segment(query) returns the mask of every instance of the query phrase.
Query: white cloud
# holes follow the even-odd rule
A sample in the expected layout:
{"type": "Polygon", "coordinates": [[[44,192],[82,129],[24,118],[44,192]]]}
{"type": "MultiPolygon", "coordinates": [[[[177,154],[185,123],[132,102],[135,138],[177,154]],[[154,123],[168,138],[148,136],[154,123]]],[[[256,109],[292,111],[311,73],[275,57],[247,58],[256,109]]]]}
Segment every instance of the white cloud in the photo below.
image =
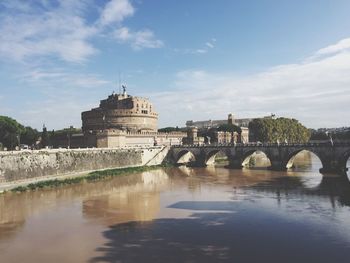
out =
{"type": "Polygon", "coordinates": [[[107,3],[101,15],[100,22],[103,26],[105,26],[116,22],[119,26],[111,35],[121,43],[129,43],[134,50],[140,50],[146,48],[160,48],[164,46],[163,42],[155,37],[154,32],[148,29],[138,30],[134,31],[125,26],[122,25],[123,20],[128,17],[134,15],[135,9],[128,0],[113,0],[107,3]]]}
{"type": "Polygon", "coordinates": [[[309,127],[350,126],[350,110],[349,106],[350,96],[350,50],[342,49],[341,53],[333,53],[326,57],[315,59],[308,58],[297,64],[287,64],[274,67],[256,74],[244,75],[238,75],[234,73],[214,73],[198,70],[189,70],[177,73],[173,85],[174,91],[163,93],[156,93],[149,96],[155,99],[155,104],[161,113],[161,126],[175,125],[183,126],[188,119],[200,120],[211,119],[225,119],[228,113],[232,112],[238,117],[259,117],[274,113],[280,116],[293,117],[300,120],[309,127]]]}
{"type": "Polygon", "coordinates": [[[348,50],[349,52],[350,48],[350,38],[346,38],[346,39],[341,40],[337,43],[333,45],[331,45],[321,49],[316,52],[316,56],[319,55],[327,55],[336,53],[348,50]]]}
{"type": "MultiPolygon", "coordinates": [[[[96,49],[89,43],[88,39],[96,34],[96,28],[87,25],[84,19],[78,15],[79,8],[71,10],[72,5],[70,1],[63,1],[59,7],[48,11],[42,10],[39,12],[35,9],[19,9],[17,14],[10,13],[5,15],[0,18],[0,55],[4,57],[20,61],[26,60],[27,58],[35,56],[50,56],[54,55],[62,60],[70,62],[83,62],[90,56],[96,53],[96,49]]],[[[16,9],[16,4],[11,7],[16,9]]]]}
{"type": "Polygon", "coordinates": [[[86,0],[60,0],[55,4],[51,1],[43,0],[39,1],[34,4],[16,0],[6,0],[0,3],[0,7],[7,11],[0,16],[0,57],[17,61],[24,62],[32,61],[32,57],[51,60],[54,58],[67,62],[82,63],[98,52],[93,40],[98,37],[104,35],[110,36],[112,28],[108,26],[116,23],[120,28],[117,32],[127,29],[127,35],[118,35],[120,41],[130,43],[134,50],[145,48],[158,48],[163,46],[163,42],[155,38],[154,33],[149,29],[137,31],[131,31],[121,24],[125,18],[133,15],[135,10],[128,0],[110,0],[104,7],[96,21],[92,21],[88,22],[86,18],[88,11],[96,10],[97,7],[90,1],[86,0]]]}
{"type": "Polygon", "coordinates": [[[208,50],[206,49],[197,49],[197,51],[196,49],[194,53],[200,54],[204,54],[208,52],[208,50]]]}
{"type": "Polygon", "coordinates": [[[104,8],[101,14],[101,23],[102,25],[106,25],[117,22],[118,23],[122,22],[125,18],[133,15],[135,11],[133,7],[129,1],[127,0],[113,0],[109,2],[108,2],[104,8]]]}
{"type": "Polygon", "coordinates": [[[210,48],[214,48],[214,44],[209,42],[205,42],[207,43],[205,45],[210,48]]]}
{"type": "Polygon", "coordinates": [[[21,101],[21,106],[12,112],[8,108],[6,113],[23,123],[40,129],[44,122],[49,129],[59,129],[73,125],[76,127],[81,127],[81,118],[80,113],[98,105],[98,98],[102,99],[107,91],[112,92],[111,82],[102,78],[101,76],[94,74],[85,74],[78,72],[67,71],[63,68],[48,69],[34,68],[27,73],[20,77],[19,81],[31,91],[32,96],[30,100],[21,101]]]}
{"type": "Polygon", "coordinates": [[[201,48],[193,49],[183,49],[185,50],[175,48],[174,51],[176,52],[180,52],[186,54],[193,54],[202,55],[208,53],[211,49],[215,48],[215,42],[218,41],[214,38],[213,38],[209,41],[205,42],[201,48]]]}
{"type": "Polygon", "coordinates": [[[94,74],[86,74],[70,72],[62,69],[57,69],[45,70],[38,68],[30,71],[22,76],[21,81],[26,82],[30,84],[34,84],[39,87],[43,86],[45,87],[50,86],[55,87],[60,87],[63,85],[68,86],[64,83],[69,83],[69,88],[73,89],[76,88],[91,88],[89,87],[97,88],[104,85],[110,84],[110,82],[101,78],[101,76],[94,74]]]}
{"type": "Polygon", "coordinates": [[[119,41],[125,43],[130,43],[133,49],[138,50],[145,48],[159,48],[163,46],[165,44],[160,40],[156,39],[153,32],[147,29],[139,31],[130,31],[130,29],[126,27],[121,27],[114,32],[113,36],[119,41]]]}
{"type": "Polygon", "coordinates": [[[19,109],[16,113],[16,119],[21,123],[25,125],[29,125],[37,129],[41,129],[43,124],[50,130],[55,129],[60,129],[68,127],[72,125],[75,127],[81,127],[81,117],[79,113],[90,109],[89,105],[87,105],[86,101],[82,101],[80,97],[74,96],[56,96],[39,101],[32,101],[26,104],[26,110],[19,109]]]}

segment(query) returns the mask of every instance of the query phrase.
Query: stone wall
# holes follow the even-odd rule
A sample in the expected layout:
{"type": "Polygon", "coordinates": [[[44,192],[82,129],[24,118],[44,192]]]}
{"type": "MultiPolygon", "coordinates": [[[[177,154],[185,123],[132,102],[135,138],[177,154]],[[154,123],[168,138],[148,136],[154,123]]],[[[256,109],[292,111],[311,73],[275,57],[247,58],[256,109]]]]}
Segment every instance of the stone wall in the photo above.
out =
{"type": "Polygon", "coordinates": [[[150,147],[156,145],[161,146],[165,146],[178,145],[182,143],[182,138],[186,136],[186,133],[180,132],[172,132],[168,133],[156,132],[128,132],[126,131],[109,129],[97,132],[96,137],[96,147],[99,148],[133,147],[150,147]]]}
{"type": "Polygon", "coordinates": [[[161,164],[168,151],[167,147],[148,147],[148,148],[102,149],[79,149],[69,150],[65,149],[32,151],[6,152],[0,152],[0,184],[5,183],[34,178],[57,176],[91,171],[112,168],[126,167],[146,165],[154,165],[161,164]]]}

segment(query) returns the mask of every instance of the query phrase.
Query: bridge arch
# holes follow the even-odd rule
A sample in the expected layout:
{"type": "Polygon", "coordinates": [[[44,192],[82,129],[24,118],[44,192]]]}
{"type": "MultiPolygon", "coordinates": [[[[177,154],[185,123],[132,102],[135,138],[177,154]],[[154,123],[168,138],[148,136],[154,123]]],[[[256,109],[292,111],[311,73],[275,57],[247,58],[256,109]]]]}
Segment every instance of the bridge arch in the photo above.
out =
{"type": "Polygon", "coordinates": [[[216,159],[218,154],[224,155],[228,160],[229,158],[229,157],[226,151],[219,149],[214,149],[216,150],[212,150],[206,153],[205,162],[206,165],[211,165],[215,164],[216,159]]]}
{"type": "Polygon", "coordinates": [[[271,166],[271,159],[268,154],[268,153],[264,151],[261,149],[250,149],[252,150],[245,151],[242,156],[242,166],[245,167],[255,166],[256,164],[256,160],[255,155],[259,154],[265,156],[268,162],[264,165],[260,166],[261,167],[267,167],[271,166]]]}
{"type": "Polygon", "coordinates": [[[183,164],[195,161],[196,158],[195,157],[194,153],[187,149],[183,149],[176,154],[175,159],[175,163],[178,164],[183,164]]]}
{"type": "Polygon", "coordinates": [[[318,153],[315,151],[310,150],[310,149],[301,148],[296,150],[295,150],[289,153],[283,163],[283,167],[285,167],[288,169],[293,168],[295,164],[294,163],[298,155],[303,152],[308,152],[312,154],[317,157],[317,158],[320,162],[322,167],[320,167],[321,169],[324,165],[324,161],[323,158],[320,157],[319,153],[318,153]]]}
{"type": "Polygon", "coordinates": [[[350,167],[348,169],[348,166],[350,166],[350,150],[344,152],[342,158],[341,156],[340,164],[341,168],[343,168],[345,172],[347,172],[349,178],[350,180],[350,172],[348,170],[350,167]]]}

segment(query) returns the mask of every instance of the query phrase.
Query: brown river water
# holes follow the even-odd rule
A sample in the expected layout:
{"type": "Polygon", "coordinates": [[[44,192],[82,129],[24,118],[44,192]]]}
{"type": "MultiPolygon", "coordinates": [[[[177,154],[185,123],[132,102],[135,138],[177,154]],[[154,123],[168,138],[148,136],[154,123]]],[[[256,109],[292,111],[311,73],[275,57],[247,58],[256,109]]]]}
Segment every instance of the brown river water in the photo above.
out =
{"type": "Polygon", "coordinates": [[[54,189],[16,194],[7,193],[0,196],[0,262],[158,262],[162,263],[199,262],[350,262],[350,184],[348,176],[322,176],[318,171],[320,164],[314,155],[301,155],[296,162],[296,168],[286,172],[278,172],[255,168],[238,170],[228,169],[222,165],[204,168],[194,168],[184,167],[159,169],[138,174],[133,174],[99,182],[82,184],[54,189]]]}

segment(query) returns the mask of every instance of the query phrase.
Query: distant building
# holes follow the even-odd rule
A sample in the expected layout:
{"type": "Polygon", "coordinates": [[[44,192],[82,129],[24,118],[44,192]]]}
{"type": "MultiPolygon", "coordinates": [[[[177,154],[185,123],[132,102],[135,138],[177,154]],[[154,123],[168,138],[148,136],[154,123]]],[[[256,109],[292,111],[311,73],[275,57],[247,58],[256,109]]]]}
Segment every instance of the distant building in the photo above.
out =
{"type": "Polygon", "coordinates": [[[211,139],[211,143],[217,143],[221,144],[232,143],[245,143],[249,142],[249,129],[245,127],[241,127],[241,134],[239,134],[236,132],[233,133],[233,134],[230,132],[221,131],[217,131],[214,133],[214,137],[211,139]]]}
{"type": "Polygon", "coordinates": [[[205,138],[200,136],[198,136],[198,128],[196,127],[190,127],[192,128],[188,128],[187,133],[187,137],[184,137],[182,141],[184,143],[182,144],[191,145],[203,145],[205,141],[205,138]]]}
{"type": "Polygon", "coordinates": [[[186,124],[188,131],[187,137],[183,139],[183,144],[201,144],[205,143],[208,144],[217,143],[221,144],[234,143],[244,143],[249,142],[249,131],[248,127],[249,123],[252,119],[234,119],[233,114],[229,114],[228,119],[224,120],[195,121],[187,121],[186,124]],[[224,124],[233,124],[241,128],[241,133],[224,131],[218,131],[215,129],[224,124]],[[202,136],[198,136],[199,133],[202,136]]]}
{"type": "Polygon", "coordinates": [[[229,122],[240,127],[248,127],[249,123],[254,119],[252,118],[247,118],[235,119],[233,114],[232,113],[228,115],[228,119],[224,120],[212,120],[200,121],[196,121],[190,120],[186,122],[186,127],[190,127],[194,126],[200,129],[216,128],[223,124],[227,124],[229,120],[229,122]]]}

